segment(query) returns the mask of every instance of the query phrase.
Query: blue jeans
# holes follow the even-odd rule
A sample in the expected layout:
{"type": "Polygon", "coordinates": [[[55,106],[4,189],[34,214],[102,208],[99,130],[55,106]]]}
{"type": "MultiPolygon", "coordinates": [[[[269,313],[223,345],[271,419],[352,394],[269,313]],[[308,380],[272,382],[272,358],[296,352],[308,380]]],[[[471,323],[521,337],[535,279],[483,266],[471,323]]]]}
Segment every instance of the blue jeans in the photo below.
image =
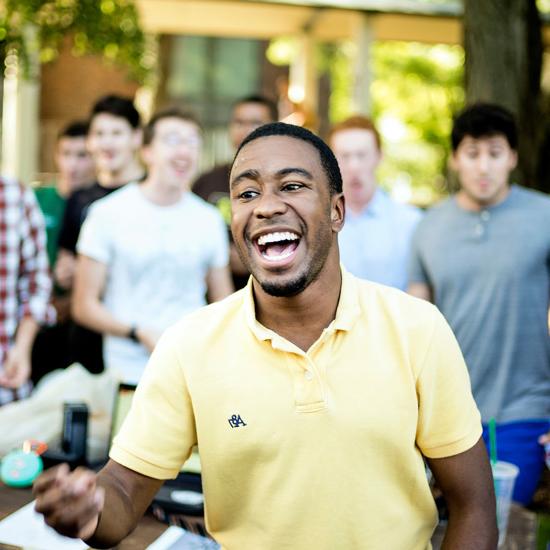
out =
{"type": "MultiPolygon", "coordinates": [[[[496,428],[497,450],[498,459],[515,464],[520,471],[514,487],[513,500],[527,506],[531,501],[536,489],[545,465],[544,456],[544,447],[538,443],[538,437],[550,430],[550,420],[527,420],[497,424],[496,428]]],[[[483,424],[483,438],[489,452],[489,441],[488,426],[483,424]]]]}

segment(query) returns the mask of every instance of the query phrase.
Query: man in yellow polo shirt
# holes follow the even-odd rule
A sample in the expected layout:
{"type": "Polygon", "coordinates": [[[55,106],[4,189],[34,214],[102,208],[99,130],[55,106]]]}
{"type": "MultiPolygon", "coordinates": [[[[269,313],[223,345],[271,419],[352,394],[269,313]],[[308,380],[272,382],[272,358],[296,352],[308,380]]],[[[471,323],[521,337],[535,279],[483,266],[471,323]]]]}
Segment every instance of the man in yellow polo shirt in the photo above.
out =
{"type": "Polygon", "coordinates": [[[56,530],[102,547],[115,545],[132,530],[164,479],[174,478],[196,443],[201,453],[207,529],[225,550],[313,549],[426,550],[438,518],[423,468],[425,458],[444,493],[451,514],[444,548],[484,550],[496,547],[495,505],[490,469],[481,437],[480,417],[470,392],[468,375],[454,336],[435,307],[396,290],[354,278],[340,268],[337,236],[343,224],[345,210],[340,173],[332,152],[318,137],[298,127],[277,123],[260,127],[245,140],[238,151],[231,172],[232,230],[237,248],[252,277],[246,288],[185,318],[163,335],[141,380],[130,413],[111,450],[109,463],[98,475],[82,470],[70,473],[63,467],[48,472],[35,484],[36,508],[56,530]]]}

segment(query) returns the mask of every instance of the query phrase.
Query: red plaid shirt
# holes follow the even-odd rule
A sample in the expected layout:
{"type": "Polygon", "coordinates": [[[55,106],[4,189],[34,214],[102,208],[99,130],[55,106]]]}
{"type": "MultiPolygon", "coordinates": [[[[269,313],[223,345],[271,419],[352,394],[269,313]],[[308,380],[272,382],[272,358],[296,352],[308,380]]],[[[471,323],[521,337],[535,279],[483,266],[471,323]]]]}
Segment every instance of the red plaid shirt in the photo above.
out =
{"type": "MultiPolygon", "coordinates": [[[[33,192],[20,183],[8,178],[0,178],[0,369],[2,368],[8,352],[13,343],[19,321],[25,316],[31,316],[40,324],[52,323],[55,319],[55,313],[50,303],[51,281],[49,273],[46,249],[46,236],[43,218],[33,192]]],[[[0,386],[0,406],[30,393],[30,383],[14,391],[0,386]]]]}

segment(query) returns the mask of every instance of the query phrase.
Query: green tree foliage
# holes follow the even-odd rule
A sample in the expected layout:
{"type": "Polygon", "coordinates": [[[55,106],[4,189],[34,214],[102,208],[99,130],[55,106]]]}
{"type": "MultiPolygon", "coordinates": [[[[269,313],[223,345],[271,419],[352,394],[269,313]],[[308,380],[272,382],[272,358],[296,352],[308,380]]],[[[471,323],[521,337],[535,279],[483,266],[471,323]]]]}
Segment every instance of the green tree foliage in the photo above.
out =
{"type": "MultiPolygon", "coordinates": [[[[372,112],[383,138],[384,159],[379,171],[379,177],[382,185],[392,191],[403,192],[403,198],[422,204],[429,204],[448,191],[448,183],[445,177],[449,148],[449,139],[453,116],[464,104],[463,72],[464,52],[460,46],[434,45],[394,41],[374,43],[371,55],[373,81],[371,86],[372,112]],[[410,189],[413,196],[406,196],[410,189]]],[[[331,121],[336,122],[352,114],[352,67],[356,52],[353,43],[346,43],[336,48],[330,47],[324,50],[329,57],[328,67],[332,83],[330,110],[331,121]]]]}
{"type": "MultiPolygon", "coordinates": [[[[459,46],[434,45],[406,42],[375,42],[369,57],[372,76],[371,93],[372,115],[382,135],[384,155],[379,171],[381,185],[402,198],[423,205],[434,202],[448,191],[451,186],[446,175],[453,115],[464,105],[464,49],[459,46]]],[[[330,78],[329,120],[334,123],[354,114],[353,95],[354,64],[358,54],[356,43],[350,42],[320,44],[317,50],[316,66],[320,74],[327,72],[330,78]]],[[[287,37],[272,41],[267,53],[271,62],[280,65],[288,65],[297,53],[296,43],[287,37]]]]}
{"type": "Polygon", "coordinates": [[[390,185],[402,182],[411,184],[414,201],[421,203],[431,202],[449,189],[445,178],[453,116],[464,104],[463,72],[464,54],[460,46],[434,45],[399,42],[376,43],[373,49],[374,80],[371,90],[373,102],[373,116],[379,121],[385,142],[387,163],[381,166],[380,179],[390,185]],[[392,126],[384,123],[394,120],[396,131],[392,132],[392,126]]]}
{"type": "Polygon", "coordinates": [[[0,5],[0,36],[1,56],[3,60],[8,50],[16,50],[24,66],[28,70],[31,51],[38,52],[40,61],[47,62],[56,58],[63,38],[68,35],[72,37],[74,55],[81,55],[90,53],[99,54],[111,62],[127,67],[131,76],[139,81],[143,81],[151,70],[146,54],[146,41],[139,24],[138,13],[132,0],[4,0],[0,5]],[[28,32],[32,28],[37,32],[28,32]]]}

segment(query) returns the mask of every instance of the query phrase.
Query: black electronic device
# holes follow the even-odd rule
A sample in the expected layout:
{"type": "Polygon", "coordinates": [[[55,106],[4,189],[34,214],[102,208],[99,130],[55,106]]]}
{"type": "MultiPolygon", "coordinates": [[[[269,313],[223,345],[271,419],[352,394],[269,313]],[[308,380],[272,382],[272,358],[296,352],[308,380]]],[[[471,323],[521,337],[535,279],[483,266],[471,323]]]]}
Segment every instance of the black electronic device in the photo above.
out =
{"type": "Polygon", "coordinates": [[[202,517],[204,514],[204,498],[203,498],[201,477],[199,474],[180,472],[176,478],[172,480],[166,480],[153,499],[153,504],[160,507],[168,514],[178,514],[202,517]]]}
{"type": "Polygon", "coordinates": [[[86,461],[87,434],[88,428],[88,409],[86,403],[64,403],[63,420],[62,450],[69,455],[73,455],[86,461]]]}
{"type": "Polygon", "coordinates": [[[84,403],[64,403],[63,412],[62,438],[58,448],[49,448],[42,456],[46,468],[62,462],[68,463],[71,468],[87,464],[87,445],[88,423],[88,406],[84,403]]]}

